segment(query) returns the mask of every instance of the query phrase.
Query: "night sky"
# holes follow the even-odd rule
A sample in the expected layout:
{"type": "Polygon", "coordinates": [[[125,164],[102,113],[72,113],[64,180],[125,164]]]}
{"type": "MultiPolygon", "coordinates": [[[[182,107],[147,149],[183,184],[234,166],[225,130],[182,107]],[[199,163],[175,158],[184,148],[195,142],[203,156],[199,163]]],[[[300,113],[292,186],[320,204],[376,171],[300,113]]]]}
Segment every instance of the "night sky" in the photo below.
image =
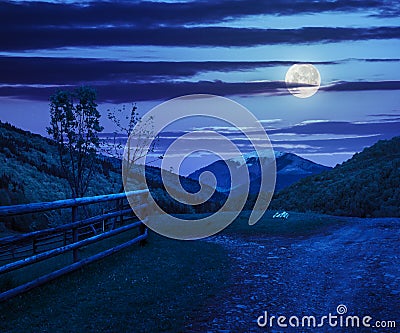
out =
{"type": "MultiPolygon", "coordinates": [[[[322,164],[333,166],[349,158],[355,153],[381,139],[387,139],[400,134],[400,2],[385,0],[290,1],[286,0],[204,0],[200,1],[88,1],[84,2],[4,1],[0,2],[0,119],[34,132],[44,134],[49,121],[49,97],[59,88],[71,88],[81,85],[89,85],[96,88],[105,131],[114,130],[105,118],[107,108],[117,108],[123,103],[130,104],[136,101],[139,112],[144,113],[160,103],[181,95],[197,93],[209,93],[228,97],[248,108],[263,124],[276,150],[292,152],[322,164]],[[298,62],[312,63],[321,73],[322,85],[318,93],[311,98],[299,99],[288,93],[284,81],[285,75],[290,66],[298,62]]],[[[196,120],[172,127],[167,133],[170,140],[192,130],[213,129],[240,141],[235,129],[219,124],[203,123],[196,120]]],[[[198,155],[196,162],[198,166],[213,159],[198,155]]],[[[189,173],[193,167],[188,166],[182,173],[189,173]]],[[[251,149],[242,144],[241,149],[245,151],[251,149]]]]}

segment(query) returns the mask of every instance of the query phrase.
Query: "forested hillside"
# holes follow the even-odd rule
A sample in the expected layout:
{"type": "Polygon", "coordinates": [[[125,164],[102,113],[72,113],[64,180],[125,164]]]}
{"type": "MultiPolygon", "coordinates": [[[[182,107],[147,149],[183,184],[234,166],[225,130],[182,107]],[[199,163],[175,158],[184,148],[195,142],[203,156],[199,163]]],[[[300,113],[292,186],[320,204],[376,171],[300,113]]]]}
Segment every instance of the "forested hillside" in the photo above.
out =
{"type": "MultiPolygon", "coordinates": [[[[71,197],[71,192],[67,181],[59,165],[57,148],[52,141],[42,136],[19,129],[9,124],[0,122],[0,205],[10,205],[63,199],[71,197]]],[[[210,202],[196,206],[189,206],[172,199],[166,191],[162,183],[160,168],[146,167],[147,183],[154,197],[161,207],[170,213],[200,213],[215,210],[224,202],[226,197],[216,192],[210,202]]],[[[121,188],[121,171],[119,161],[99,155],[96,164],[94,176],[86,195],[99,195],[119,192],[121,188]]],[[[48,212],[44,214],[28,215],[19,216],[3,220],[7,227],[19,231],[26,231],[44,228],[53,225],[63,223],[70,217],[70,213],[66,212],[48,212]]],[[[188,178],[180,177],[183,187],[191,192],[196,192],[199,188],[198,182],[188,178]]]]}
{"type": "MultiPolygon", "coordinates": [[[[19,129],[9,124],[0,122],[0,205],[11,205],[32,202],[51,201],[71,197],[71,191],[58,162],[58,151],[52,141],[39,135],[19,129]]],[[[95,180],[88,189],[88,195],[97,195],[116,192],[120,189],[121,176],[117,169],[110,161],[99,159],[95,169],[95,180]]],[[[39,214],[34,216],[23,216],[10,219],[7,224],[14,229],[24,231],[43,228],[50,224],[58,223],[60,216],[52,212],[44,214],[39,214]]]]}
{"type": "Polygon", "coordinates": [[[395,137],[390,140],[383,140],[355,155],[349,160],[331,170],[318,175],[305,178],[276,194],[271,204],[271,208],[301,211],[313,211],[330,214],[364,217],[389,217],[400,216],[400,137],[395,137]]]}

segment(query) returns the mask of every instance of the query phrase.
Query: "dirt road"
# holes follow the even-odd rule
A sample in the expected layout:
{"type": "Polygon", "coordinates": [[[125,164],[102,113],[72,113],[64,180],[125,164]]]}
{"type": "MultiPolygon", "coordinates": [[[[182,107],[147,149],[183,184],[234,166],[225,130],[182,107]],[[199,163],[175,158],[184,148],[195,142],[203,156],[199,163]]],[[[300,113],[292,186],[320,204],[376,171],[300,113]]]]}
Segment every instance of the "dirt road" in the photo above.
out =
{"type": "MultiPolygon", "coordinates": [[[[228,250],[233,269],[226,288],[207,303],[201,311],[192,314],[188,320],[185,331],[190,332],[356,332],[400,332],[400,219],[365,219],[349,218],[344,226],[337,226],[311,236],[303,237],[267,237],[259,235],[249,236],[215,236],[209,240],[223,245],[228,250]],[[337,327],[331,327],[326,318],[322,327],[307,327],[308,321],[304,321],[306,327],[301,326],[303,316],[315,316],[317,325],[321,323],[321,317],[330,315],[337,316],[337,327]],[[340,317],[345,325],[347,316],[359,316],[361,328],[340,327],[340,317]],[[285,316],[288,328],[278,326],[276,318],[270,326],[270,316],[285,316]],[[291,316],[299,317],[300,327],[292,328],[288,321],[291,316]],[[389,322],[381,323],[376,321],[396,321],[396,328],[377,328],[378,325],[393,325],[389,322]],[[266,310],[268,319],[266,327],[258,327],[257,320],[261,315],[260,324],[264,322],[266,310]],[[368,328],[362,325],[362,319],[367,315],[373,318],[366,322],[372,326],[368,328]],[[338,315],[338,310],[342,312],[342,316],[338,315]]],[[[294,317],[291,323],[296,324],[294,317]]]]}

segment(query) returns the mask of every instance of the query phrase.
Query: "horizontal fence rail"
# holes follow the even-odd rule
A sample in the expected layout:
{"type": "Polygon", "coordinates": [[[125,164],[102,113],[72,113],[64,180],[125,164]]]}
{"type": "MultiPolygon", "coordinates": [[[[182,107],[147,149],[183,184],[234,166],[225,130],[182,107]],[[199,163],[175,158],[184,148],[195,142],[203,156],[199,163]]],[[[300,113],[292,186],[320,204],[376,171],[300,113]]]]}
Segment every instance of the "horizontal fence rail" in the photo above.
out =
{"type": "Polygon", "coordinates": [[[149,192],[149,190],[141,190],[112,194],[89,197],[78,198],[72,199],[67,199],[50,202],[46,202],[26,204],[21,205],[5,206],[0,206],[0,217],[12,216],[24,214],[42,212],[52,210],[75,207],[80,206],[116,200],[125,198],[134,195],[144,194],[149,192]]]}
{"type": "Polygon", "coordinates": [[[71,208],[71,222],[55,227],[23,234],[10,236],[0,239],[0,262],[7,262],[0,267],[0,275],[16,271],[30,265],[67,253],[72,251],[72,259],[73,263],[62,268],[42,276],[9,290],[0,293],[0,302],[5,301],[15,296],[44,284],[56,278],[80,268],[88,264],[117,252],[135,243],[144,244],[148,234],[145,225],[134,216],[132,208],[124,205],[122,201],[132,196],[139,196],[138,205],[135,209],[143,210],[146,214],[148,190],[138,190],[129,192],[48,202],[9,206],[0,206],[0,218],[4,218],[17,215],[37,213],[54,210],[71,208]],[[128,241],[86,258],[80,259],[78,250],[85,246],[90,245],[134,229],[139,228],[139,235],[128,241]],[[117,201],[117,207],[99,215],[77,221],[77,211],[78,207],[101,203],[111,202],[117,201]],[[132,218],[137,220],[132,222],[132,218]]]}
{"type": "Polygon", "coordinates": [[[24,284],[13,289],[7,291],[0,294],[0,302],[2,302],[19,295],[32,289],[45,284],[61,276],[74,271],[88,264],[103,258],[120,251],[126,248],[147,238],[147,229],[143,234],[125,243],[119,245],[97,254],[79,261],[48,274],[40,277],[30,282],[24,284]]]}

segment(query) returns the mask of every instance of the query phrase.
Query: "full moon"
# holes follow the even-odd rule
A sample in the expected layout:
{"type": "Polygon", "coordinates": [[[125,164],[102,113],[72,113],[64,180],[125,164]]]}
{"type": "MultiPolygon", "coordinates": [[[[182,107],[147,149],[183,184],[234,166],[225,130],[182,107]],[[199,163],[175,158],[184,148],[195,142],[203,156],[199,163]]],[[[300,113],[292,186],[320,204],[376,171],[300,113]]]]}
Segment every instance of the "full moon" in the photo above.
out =
{"type": "Polygon", "coordinates": [[[285,81],[288,89],[290,93],[296,97],[301,98],[306,98],[310,97],[315,94],[318,90],[320,86],[321,80],[320,74],[316,67],[310,64],[295,64],[289,68],[286,74],[285,81]]]}

